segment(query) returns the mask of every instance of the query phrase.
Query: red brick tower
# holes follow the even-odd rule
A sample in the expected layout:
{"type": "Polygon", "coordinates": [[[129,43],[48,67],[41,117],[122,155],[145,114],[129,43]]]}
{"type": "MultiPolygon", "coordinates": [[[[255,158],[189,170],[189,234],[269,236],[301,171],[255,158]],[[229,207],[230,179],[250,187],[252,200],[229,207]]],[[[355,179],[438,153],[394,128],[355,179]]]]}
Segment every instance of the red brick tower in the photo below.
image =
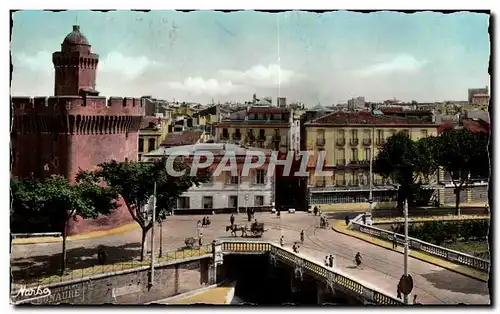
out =
{"type": "Polygon", "coordinates": [[[91,52],[91,46],[86,38],[80,31],[79,26],[75,25],[72,32],[67,35],[61,45],[61,51],[53,53],[53,62],[55,69],[55,77],[54,96],[79,95],[86,92],[93,94],[95,89],[96,74],[98,62],[98,55],[91,52]]]}
{"type": "MultiPolygon", "coordinates": [[[[73,26],[73,30],[63,41],[61,51],[53,53],[53,61],[55,69],[55,97],[12,97],[13,125],[11,135],[12,161],[12,174],[21,177],[33,175],[39,177],[54,174],[65,175],[72,183],[79,169],[93,169],[100,163],[112,160],[123,161],[127,159],[131,161],[137,161],[138,133],[145,110],[141,99],[113,97],[99,97],[95,87],[98,56],[92,53],[90,44],[77,26],[73,26]]],[[[101,217],[95,220],[79,220],[70,226],[70,234],[114,227],[132,220],[125,206],[121,206],[110,217],[101,217]]]]}

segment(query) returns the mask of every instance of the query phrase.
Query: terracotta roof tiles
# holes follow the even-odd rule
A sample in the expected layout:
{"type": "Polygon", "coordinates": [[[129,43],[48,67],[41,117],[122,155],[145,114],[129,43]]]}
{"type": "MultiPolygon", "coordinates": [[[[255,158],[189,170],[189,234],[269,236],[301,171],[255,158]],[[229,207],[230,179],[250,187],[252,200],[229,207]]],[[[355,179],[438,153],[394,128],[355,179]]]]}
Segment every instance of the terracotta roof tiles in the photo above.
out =
{"type": "Polygon", "coordinates": [[[317,124],[342,125],[411,125],[437,125],[428,121],[424,121],[413,118],[403,117],[391,115],[374,115],[370,112],[345,113],[343,112],[337,112],[321,117],[306,124],[314,125],[317,124]]]}

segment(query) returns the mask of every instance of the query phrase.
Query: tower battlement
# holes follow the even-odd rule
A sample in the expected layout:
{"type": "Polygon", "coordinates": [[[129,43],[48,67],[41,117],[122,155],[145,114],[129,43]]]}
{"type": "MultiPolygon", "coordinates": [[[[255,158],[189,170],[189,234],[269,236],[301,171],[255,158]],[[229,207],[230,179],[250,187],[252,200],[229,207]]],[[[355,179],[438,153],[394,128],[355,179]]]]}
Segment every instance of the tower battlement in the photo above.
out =
{"type": "Polygon", "coordinates": [[[111,97],[89,96],[85,97],[79,96],[54,96],[50,97],[12,97],[11,101],[14,115],[32,114],[49,115],[87,115],[91,116],[100,115],[111,115],[144,116],[145,112],[145,107],[142,99],[138,98],[118,97],[111,97]]]}

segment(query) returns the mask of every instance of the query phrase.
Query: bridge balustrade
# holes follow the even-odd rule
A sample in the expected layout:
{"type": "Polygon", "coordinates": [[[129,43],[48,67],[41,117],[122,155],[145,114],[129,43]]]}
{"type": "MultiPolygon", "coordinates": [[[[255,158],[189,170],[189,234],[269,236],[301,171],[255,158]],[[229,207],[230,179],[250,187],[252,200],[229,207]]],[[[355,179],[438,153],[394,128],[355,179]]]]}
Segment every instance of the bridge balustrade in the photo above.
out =
{"type": "MultiPolygon", "coordinates": [[[[409,248],[414,250],[421,251],[430,255],[445,259],[446,260],[471,267],[486,273],[489,273],[490,269],[490,261],[467,254],[425,242],[415,238],[409,237],[409,248]]],[[[393,232],[372,226],[363,224],[362,219],[363,214],[360,214],[350,221],[349,227],[353,230],[367,234],[385,240],[392,241],[395,232],[393,232]]],[[[404,244],[404,235],[400,234],[397,234],[397,240],[399,244],[404,244]]]]}

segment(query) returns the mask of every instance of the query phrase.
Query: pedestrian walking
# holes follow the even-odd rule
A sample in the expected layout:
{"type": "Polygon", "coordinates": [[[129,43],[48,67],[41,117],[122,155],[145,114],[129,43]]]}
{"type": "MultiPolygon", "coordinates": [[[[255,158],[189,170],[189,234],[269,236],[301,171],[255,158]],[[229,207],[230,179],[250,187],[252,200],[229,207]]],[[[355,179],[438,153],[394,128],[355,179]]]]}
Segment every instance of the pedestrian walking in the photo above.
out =
{"type": "Polygon", "coordinates": [[[280,239],[280,244],[283,248],[284,244],[284,236],[282,235],[280,239]]]}
{"type": "Polygon", "coordinates": [[[327,254],[325,257],[325,266],[327,266],[328,268],[329,264],[329,257],[327,254]]]}
{"type": "Polygon", "coordinates": [[[366,224],[366,217],[365,213],[362,217],[362,221],[365,226],[366,224]]]}
{"type": "Polygon", "coordinates": [[[301,244],[302,243],[304,243],[304,230],[301,230],[300,237],[301,244]]]}
{"type": "Polygon", "coordinates": [[[202,241],[203,237],[203,235],[204,234],[200,233],[198,241],[200,248],[203,244],[203,239],[202,241]]]}
{"type": "Polygon", "coordinates": [[[349,218],[349,216],[345,216],[345,222],[346,226],[348,226],[350,221],[349,218]]]}
{"type": "Polygon", "coordinates": [[[314,215],[317,216],[318,212],[318,208],[316,205],[313,210],[314,211],[314,215]]]}
{"type": "Polygon", "coordinates": [[[231,213],[230,220],[231,225],[234,225],[235,218],[233,213],[232,215],[231,213]]]}
{"type": "Polygon", "coordinates": [[[397,235],[398,234],[394,233],[392,238],[393,238],[392,244],[392,248],[395,249],[396,249],[398,245],[397,239],[397,235]]]}

